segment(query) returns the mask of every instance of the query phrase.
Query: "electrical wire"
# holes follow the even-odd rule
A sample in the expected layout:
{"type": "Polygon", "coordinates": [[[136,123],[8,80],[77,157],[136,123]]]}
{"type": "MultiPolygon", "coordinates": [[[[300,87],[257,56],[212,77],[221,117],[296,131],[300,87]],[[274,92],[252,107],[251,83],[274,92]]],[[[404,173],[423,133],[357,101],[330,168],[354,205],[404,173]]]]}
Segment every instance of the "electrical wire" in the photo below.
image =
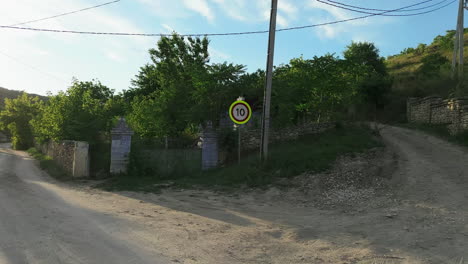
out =
{"type": "Polygon", "coordinates": [[[97,5],[81,9],[73,11],[60,14],[48,17],[46,17],[38,19],[22,22],[10,25],[11,26],[13,27],[31,23],[36,22],[47,20],[64,16],[77,13],[88,10],[93,9],[104,6],[116,3],[122,1],[120,0],[116,0],[112,1],[97,5]]]}
{"type": "MultiPolygon", "coordinates": [[[[135,36],[158,37],[167,37],[173,34],[153,33],[135,33],[113,32],[102,32],[88,31],[66,30],[49,29],[41,28],[21,27],[0,25],[0,28],[11,29],[34,31],[77,34],[98,35],[127,36],[135,36]]],[[[397,9],[389,10],[379,13],[373,13],[363,16],[323,23],[308,25],[285,28],[275,30],[278,32],[296,30],[308,28],[312,28],[322,26],[335,24],[357,20],[375,16],[380,16],[389,13],[407,9],[411,7],[418,6],[432,1],[434,0],[426,0],[421,2],[407,6],[402,7],[397,9]]],[[[237,32],[221,33],[206,33],[184,34],[180,34],[180,36],[185,37],[224,36],[249,35],[256,34],[262,34],[269,33],[269,30],[262,30],[258,31],[237,32]]],[[[451,4],[457,0],[454,0],[448,4],[438,8],[412,15],[420,15],[429,13],[434,12],[451,4]]]]}
{"type": "MultiPolygon", "coordinates": [[[[381,9],[365,8],[366,7],[355,6],[339,2],[331,0],[327,0],[325,1],[330,2],[335,4],[353,8],[364,10],[375,11],[379,11],[383,12],[390,11],[392,10],[381,9]]],[[[447,0],[443,0],[443,1],[427,6],[419,8],[412,9],[408,9],[396,11],[393,12],[404,12],[417,11],[425,9],[436,6],[444,2],[449,1],[447,0]]]]}
{"type": "MultiPolygon", "coordinates": [[[[425,14],[433,12],[443,8],[453,3],[458,0],[454,0],[444,5],[434,9],[428,11],[410,14],[389,14],[375,13],[364,11],[357,10],[350,8],[342,6],[337,5],[320,0],[315,0],[321,3],[335,7],[342,9],[351,11],[359,13],[376,15],[383,16],[413,16],[425,14]]],[[[449,0],[442,0],[444,1],[438,3],[437,5],[447,1],[449,0]]],[[[388,12],[395,12],[393,11],[385,11],[388,12]]]]}

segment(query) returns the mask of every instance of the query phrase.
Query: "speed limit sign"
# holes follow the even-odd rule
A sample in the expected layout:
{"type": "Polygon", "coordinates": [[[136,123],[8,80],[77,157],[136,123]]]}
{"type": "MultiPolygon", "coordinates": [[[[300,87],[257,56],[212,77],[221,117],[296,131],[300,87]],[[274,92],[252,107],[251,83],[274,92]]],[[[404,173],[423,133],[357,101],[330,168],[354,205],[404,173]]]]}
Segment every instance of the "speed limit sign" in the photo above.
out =
{"type": "Polygon", "coordinates": [[[252,113],[251,107],[250,106],[247,102],[240,100],[238,100],[231,104],[231,105],[229,109],[229,114],[232,121],[237,124],[244,124],[248,122],[251,117],[252,113]]]}

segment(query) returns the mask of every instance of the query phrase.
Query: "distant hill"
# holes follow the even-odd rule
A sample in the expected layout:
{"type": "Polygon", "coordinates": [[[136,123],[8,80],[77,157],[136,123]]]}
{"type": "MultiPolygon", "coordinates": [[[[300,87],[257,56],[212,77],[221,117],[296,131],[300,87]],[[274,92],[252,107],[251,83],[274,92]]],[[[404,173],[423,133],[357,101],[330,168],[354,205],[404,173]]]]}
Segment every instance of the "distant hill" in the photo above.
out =
{"type": "MultiPolygon", "coordinates": [[[[13,99],[18,97],[22,92],[23,91],[11,90],[0,87],[0,108],[3,108],[4,104],[4,99],[6,98],[13,99]]],[[[48,97],[34,94],[29,94],[32,96],[36,96],[40,98],[42,100],[47,100],[48,97]]]]}
{"type": "MultiPolygon", "coordinates": [[[[399,54],[387,57],[386,63],[390,73],[394,78],[393,91],[402,95],[409,96],[420,96],[437,95],[445,97],[449,96],[456,84],[451,79],[451,64],[454,46],[453,42],[455,31],[450,29],[445,35],[436,36],[431,44],[420,44],[416,47],[412,48],[406,48],[399,54]],[[433,56],[439,54],[448,60],[444,64],[440,66],[440,70],[438,74],[426,75],[422,75],[421,71],[423,64],[423,59],[431,55],[433,56]]],[[[465,62],[468,60],[468,50],[467,46],[468,34],[468,30],[465,28],[464,39],[464,52],[465,62]]],[[[465,73],[467,68],[465,63],[465,73]]]]}

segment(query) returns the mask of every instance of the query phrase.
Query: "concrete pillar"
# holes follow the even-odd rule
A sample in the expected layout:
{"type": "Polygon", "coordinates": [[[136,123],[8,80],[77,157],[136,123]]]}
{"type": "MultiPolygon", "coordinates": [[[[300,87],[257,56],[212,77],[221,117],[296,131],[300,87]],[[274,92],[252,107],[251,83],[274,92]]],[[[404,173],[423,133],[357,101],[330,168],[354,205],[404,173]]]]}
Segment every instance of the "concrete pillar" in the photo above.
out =
{"type": "Polygon", "coordinates": [[[73,177],[88,177],[89,175],[89,144],[86,142],[82,142],[76,141],[74,146],[73,169],[72,173],[73,177]]]}
{"type": "Polygon", "coordinates": [[[116,127],[111,130],[111,137],[112,141],[111,146],[111,157],[110,172],[111,174],[126,173],[129,160],[129,156],[131,148],[131,138],[134,133],[127,125],[124,118],[121,117],[116,127]]]}
{"type": "Polygon", "coordinates": [[[211,122],[209,122],[203,132],[202,137],[203,141],[202,146],[202,170],[206,170],[218,167],[218,139],[216,131],[213,128],[211,122]]]}

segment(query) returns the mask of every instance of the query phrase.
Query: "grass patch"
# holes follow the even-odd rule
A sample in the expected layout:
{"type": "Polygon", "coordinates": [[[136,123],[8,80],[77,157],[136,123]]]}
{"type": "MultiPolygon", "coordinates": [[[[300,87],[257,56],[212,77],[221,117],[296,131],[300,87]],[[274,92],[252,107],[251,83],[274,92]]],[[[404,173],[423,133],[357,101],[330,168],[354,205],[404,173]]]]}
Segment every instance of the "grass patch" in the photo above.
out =
{"type": "Polygon", "coordinates": [[[68,174],[54,162],[52,158],[39,152],[36,148],[31,148],[26,151],[32,156],[32,157],[39,161],[40,167],[44,170],[51,176],[54,178],[61,180],[69,179],[70,178],[68,174]]]}
{"type": "Polygon", "coordinates": [[[468,147],[468,131],[460,133],[456,135],[451,135],[448,130],[447,125],[423,124],[409,123],[404,123],[406,124],[400,124],[401,128],[402,127],[419,130],[435,136],[446,140],[455,144],[468,147]]]}
{"type": "Polygon", "coordinates": [[[114,177],[99,186],[107,190],[121,190],[155,192],[161,189],[160,184],[169,181],[178,187],[189,188],[194,186],[213,187],[224,189],[230,189],[243,186],[262,187],[267,185],[279,178],[290,178],[305,172],[317,172],[327,170],[339,156],[350,153],[362,152],[371,148],[383,146],[380,140],[370,128],[363,126],[349,126],[330,130],[322,134],[305,136],[297,140],[271,145],[268,164],[264,165],[259,162],[257,153],[244,158],[239,165],[202,172],[200,171],[187,174],[173,176],[169,179],[160,178],[156,176],[122,175],[114,177]]]}

